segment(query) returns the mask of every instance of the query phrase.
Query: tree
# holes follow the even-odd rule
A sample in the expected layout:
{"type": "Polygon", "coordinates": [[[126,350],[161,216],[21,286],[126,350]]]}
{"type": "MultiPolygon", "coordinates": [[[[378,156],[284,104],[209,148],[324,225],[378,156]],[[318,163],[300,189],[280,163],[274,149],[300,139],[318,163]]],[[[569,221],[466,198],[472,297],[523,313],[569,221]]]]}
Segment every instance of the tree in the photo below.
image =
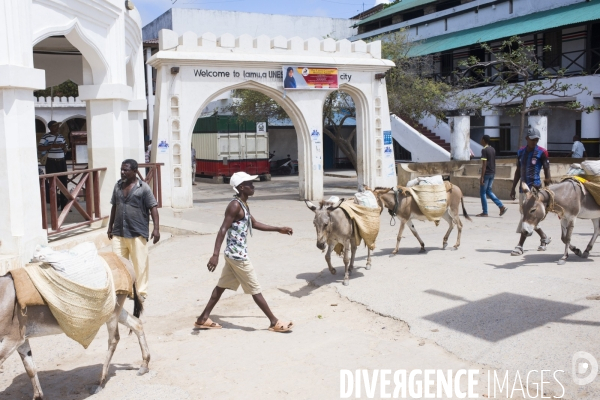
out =
{"type": "MultiPolygon", "coordinates": [[[[476,93],[469,94],[473,104],[482,109],[487,109],[500,106],[510,106],[505,108],[509,115],[520,115],[519,144],[523,141],[524,129],[526,125],[525,118],[529,113],[546,109],[563,109],[590,113],[598,109],[595,105],[587,107],[576,101],[567,100],[584,93],[591,95],[590,91],[583,85],[568,83],[563,80],[566,70],[562,69],[554,71],[545,68],[536,51],[536,47],[532,45],[526,45],[519,37],[515,36],[503,42],[498,50],[494,51],[486,42],[480,44],[491,61],[480,60],[475,57],[471,57],[461,65],[462,71],[459,72],[460,83],[463,88],[482,88],[476,93]],[[538,96],[557,98],[564,98],[567,103],[558,105],[539,100],[538,96]]],[[[542,48],[542,55],[551,51],[550,45],[542,48]]]]}
{"type": "Polygon", "coordinates": [[[375,38],[382,41],[382,57],[392,61],[397,65],[386,72],[386,81],[389,107],[390,112],[410,122],[418,121],[429,114],[434,116],[440,121],[445,118],[447,99],[456,92],[455,88],[445,82],[435,79],[433,55],[413,57],[409,56],[410,50],[419,42],[409,42],[408,31],[401,30],[395,33],[375,38]]]}
{"type": "Polygon", "coordinates": [[[79,96],[78,91],[78,85],[70,80],[68,80],[58,85],[53,87],[49,87],[43,90],[39,90],[34,92],[34,97],[47,97],[51,96],[60,97],[73,97],[75,98],[79,96]]]}
{"type": "MultiPolygon", "coordinates": [[[[356,118],[356,110],[351,96],[341,91],[334,91],[326,97],[323,109],[323,131],[340,149],[353,165],[355,170],[357,166],[357,158],[353,143],[356,132],[356,128],[347,134],[344,125],[347,120],[356,118]]],[[[289,119],[288,115],[279,104],[269,97],[253,90],[241,89],[234,92],[233,101],[229,106],[223,107],[220,111],[230,112],[242,119],[255,121],[275,119],[289,119]]]]}

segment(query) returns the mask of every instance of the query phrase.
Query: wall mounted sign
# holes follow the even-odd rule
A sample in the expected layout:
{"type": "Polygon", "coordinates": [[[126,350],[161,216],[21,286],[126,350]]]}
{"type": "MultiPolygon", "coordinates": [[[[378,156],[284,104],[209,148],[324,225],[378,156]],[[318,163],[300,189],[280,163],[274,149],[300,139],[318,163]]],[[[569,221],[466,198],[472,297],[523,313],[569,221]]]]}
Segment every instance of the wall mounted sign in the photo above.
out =
{"type": "Polygon", "coordinates": [[[338,89],[338,68],[317,68],[298,66],[283,66],[283,77],[284,89],[338,89]]]}

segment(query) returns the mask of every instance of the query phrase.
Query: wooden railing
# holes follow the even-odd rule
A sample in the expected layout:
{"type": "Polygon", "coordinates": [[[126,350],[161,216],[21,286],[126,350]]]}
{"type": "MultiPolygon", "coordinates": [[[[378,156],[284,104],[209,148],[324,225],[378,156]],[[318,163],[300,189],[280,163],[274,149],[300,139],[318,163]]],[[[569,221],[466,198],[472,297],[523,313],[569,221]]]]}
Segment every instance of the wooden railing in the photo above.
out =
{"type": "Polygon", "coordinates": [[[162,198],[161,175],[161,166],[165,165],[162,163],[145,163],[143,164],[138,164],[138,176],[143,180],[149,185],[153,192],[154,196],[158,203],[158,208],[162,208],[162,198]],[[145,178],[142,176],[140,171],[144,170],[148,167],[148,171],[145,178]]]}
{"type": "Polygon", "coordinates": [[[101,216],[99,182],[99,176],[101,171],[106,171],[106,168],[96,168],[41,175],[39,176],[40,184],[41,207],[42,215],[42,225],[49,236],[80,228],[101,220],[107,218],[107,216],[101,216]],[[69,213],[74,207],[84,219],[84,222],[79,222],[62,227],[69,213]],[[48,185],[50,205],[49,209],[50,215],[50,229],[48,225],[48,219],[46,203],[46,183],[48,185]],[[59,193],[65,196],[67,200],[59,214],[58,205],[59,193]],[[59,177],[66,177],[68,182],[76,186],[70,191],[59,179],[59,177]],[[78,201],[78,197],[83,197],[85,202],[85,210],[78,201]]]}

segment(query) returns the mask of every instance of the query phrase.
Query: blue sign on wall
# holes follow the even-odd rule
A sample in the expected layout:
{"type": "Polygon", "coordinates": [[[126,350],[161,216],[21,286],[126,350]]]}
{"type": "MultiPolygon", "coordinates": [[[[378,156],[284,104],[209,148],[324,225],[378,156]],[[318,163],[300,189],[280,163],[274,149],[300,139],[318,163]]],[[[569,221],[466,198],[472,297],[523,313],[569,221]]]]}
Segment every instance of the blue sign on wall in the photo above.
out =
{"type": "Polygon", "coordinates": [[[384,131],[383,133],[384,141],[384,145],[392,145],[392,132],[390,131],[384,131]]]}

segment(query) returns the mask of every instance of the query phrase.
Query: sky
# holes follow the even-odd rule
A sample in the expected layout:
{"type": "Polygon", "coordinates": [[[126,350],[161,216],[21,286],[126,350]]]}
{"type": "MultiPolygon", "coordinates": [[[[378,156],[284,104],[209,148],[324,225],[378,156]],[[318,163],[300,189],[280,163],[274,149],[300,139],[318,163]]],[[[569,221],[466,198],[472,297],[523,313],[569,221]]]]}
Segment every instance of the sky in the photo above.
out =
{"type": "Polygon", "coordinates": [[[390,1],[388,0],[306,0],[301,1],[287,0],[283,1],[271,0],[132,0],[142,16],[143,25],[147,24],[172,7],[177,7],[250,12],[273,14],[282,14],[304,16],[318,16],[336,18],[348,18],[372,7],[376,4],[390,1]]]}

